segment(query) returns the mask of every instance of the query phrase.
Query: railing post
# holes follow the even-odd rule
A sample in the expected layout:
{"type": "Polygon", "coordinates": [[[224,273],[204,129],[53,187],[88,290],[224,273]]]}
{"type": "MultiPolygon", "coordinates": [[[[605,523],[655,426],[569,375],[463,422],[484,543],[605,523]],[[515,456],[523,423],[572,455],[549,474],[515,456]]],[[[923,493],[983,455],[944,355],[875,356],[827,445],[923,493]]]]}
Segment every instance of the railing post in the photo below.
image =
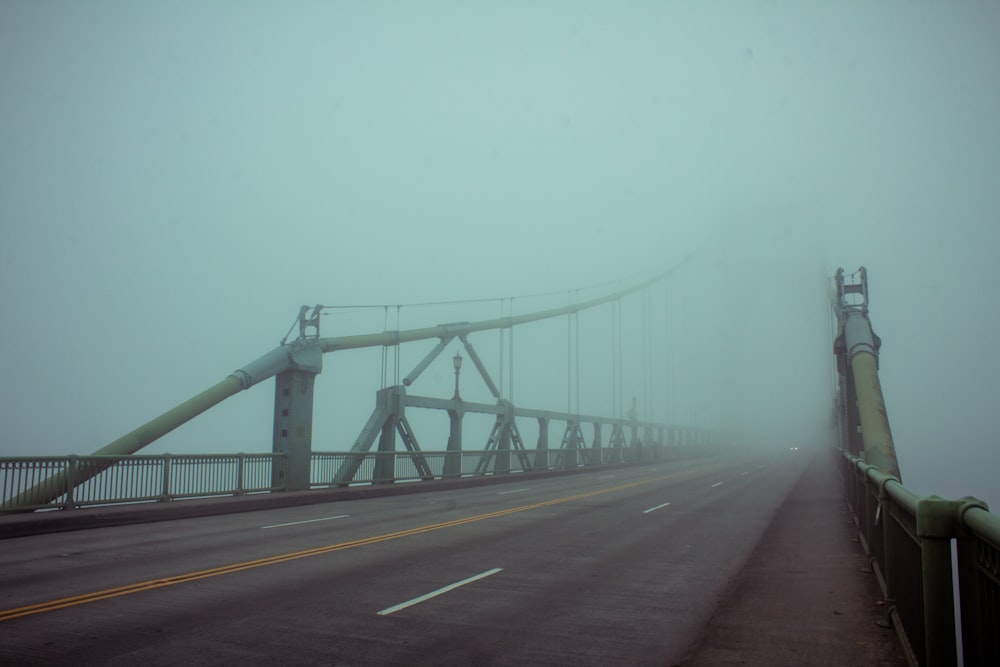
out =
{"type": "Polygon", "coordinates": [[[895,601],[895,594],[892,583],[892,574],[893,563],[902,553],[903,546],[897,544],[892,537],[893,533],[891,529],[892,513],[891,499],[886,488],[886,483],[890,480],[885,480],[879,484],[879,511],[881,515],[884,562],[880,563],[884,596],[884,604],[885,617],[881,623],[886,627],[891,627],[895,601]]]}
{"type": "Polygon", "coordinates": [[[163,456],[163,465],[162,486],[160,502],[165,502],[170,500],[171,454],[165,453],[163,456]]]}
{"type": "Polygon", "coordinates": [[[873,525],[876,508],[872,508],[873,500],[873,494],[869,487],[872,483],[867,471],[861,469],[862,483],[861,493],[864,497],[863,507],[861,516],[863,533],[866,544],[866,549],[871,553],[873,550],[873,531],[875,527],[873,525]]]}
{"type": "Polygon", "coordinates": [[[68,456],[68,460],[66,485],[66,496],[64,504],[64,509],[76,509],[74,493],[75,489],[75,481],[77,477],[79,458],[76,454],[68,456]]]}
{"type": "Polygon", "coordinates": [[[946,500],[938,496],[930,496],[918,501],[916,517],[917,534],[920,539],[922,582],[923,586],[925,642],[925,662],[926,667],[955,666],[957,662],[952,576],[951,540],[955,535],[955,520],[959,502],[946,500]]]}
{"type": "Polygon", "coordinates": [[[969,509],[976,508],[989,511],[987,504],[976,498],[967,496],[958,501],[961,505],[958,511],[956,526],[958,535],[956,541],[957,568],[961,618],[961,629],[964,664],[969,665],[986,665],[990,658],[986,654],[984,631],[986,622],[981,603],[982,599],[979,583],[977,543],[970,532],[965,521],[965,514],[969,509]]]}
{"type": "Polygon", "coordinates": [[[241,452],[237,454],[237,481],[234,495],[244,495],[244,483],[245,453],[241,452]]]}

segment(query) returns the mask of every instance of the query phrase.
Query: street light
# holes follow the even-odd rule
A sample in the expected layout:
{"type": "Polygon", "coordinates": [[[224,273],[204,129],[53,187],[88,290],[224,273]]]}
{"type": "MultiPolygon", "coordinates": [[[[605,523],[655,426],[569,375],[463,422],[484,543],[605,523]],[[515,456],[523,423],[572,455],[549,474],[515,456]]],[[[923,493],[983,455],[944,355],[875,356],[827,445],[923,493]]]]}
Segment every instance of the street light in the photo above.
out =
{"type": "Polygon", "coordinates": [[[455,373],[455,390],[453,400],[461,400],[459,390],[459,379],[463,358],[457,351],[456,354],[453,358],[453,362],[455,373]]]}

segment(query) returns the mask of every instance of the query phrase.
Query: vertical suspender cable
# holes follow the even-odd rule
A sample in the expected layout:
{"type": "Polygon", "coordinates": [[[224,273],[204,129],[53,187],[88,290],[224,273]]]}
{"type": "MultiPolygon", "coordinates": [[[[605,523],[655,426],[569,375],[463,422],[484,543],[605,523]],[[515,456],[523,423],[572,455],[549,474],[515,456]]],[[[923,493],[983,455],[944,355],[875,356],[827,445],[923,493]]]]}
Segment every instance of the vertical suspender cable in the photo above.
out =
{"type": "MultiPolygon", "coordinates": [[[[509,383],[509,400],[513,405],[514,399],[514,329],[512,324],[509,328],[508,345],[509,343],[508,357],[509,369],[508,373],[509,383]]],[[[510,296],[508,307],[509,318],[513,318],[513,306],[514,298],[510,296]]]]}
{"type": "MultiPolygon", "coordinates": [[[[575,354],[576,404],[576,408],[575,412],[578,417],[580,410],[580,370],[579,366],[580,352],[579,329],[579,311],[574,312],[575,334],[575,354]]],[[[578,289],[574,299],[574,303],[578,303],[578,289]]]]}
{"type": "MultiPolygon", "coordinates": [[[[684,342],[684,349],[693,350],[691,330],[691,319],[690,296],[689,290],[690,284],[687,267],[684,268],[682,287],[685,329],[684,342]]],[[[697,426],[694,392],[694,366],[695,360],[687,358],[688,384],[688,420],[692,425],[697,426]]]]}
{"type": "MultiPolygon", "coordinates": [[[[572,383],[571,328],[571,315],[567,312],[566,329],[566,342],[567,361],[566,365],[567,381],[566,390],[567,388],[567,413],[572,413],[572,395],[571,391],[572,383]]],[[[568,291],[567,296],[568,305],[572,303],[572,293],[568,291]]]]}
{"type": "Polygon", "coordinates": [[[678,307],[677,283],[671,284],[668,293],[669,302],[668,307],[671,321],[669,347],[670,387],[669,396],[671,419],[676,422],[679,414],[680,396],[680,376],[678,370],[678,352],[680,341],[681,315],[677,313],[678,307]]]}
{"type": "MultiPolygon", "coordinates": [[[[387,346],[383,345],[382,348],[381,382],[381,388],[386,389],[387,374],[388,352],[387,346]]],[[[388,305],[384,305],[384,316],[383,331],[388,331],[388,305]]]]}
{"type": "Polygon", "coordinates": [[[648,314],[648,324],[647,341],[648,355],[647,368],[648,380],[647,403],[647,421],[654,421],[653,416],[653,393],[655,380],[654,371],[654,317],[652,287],[647,287],[645,294],[646,307],[648,314]]]}
{"type": "Polygon", "coordinates": [[[670,361],[671,351],[671,342],[669,331],[671,319],[670,317],[669,278],[664,280],[663,314],[664,318],[663,340],[664,346],[664,365],[662,371],[664,376],[663,381],[663,415],[661,421],[665,421],[669,420],[671,414],[670,409],[670,375],[672,370],[670,361]]]}
{"type": "Polygon", "coordinates": [[[642,383],[643,401],[642,408],[646,419],[649,418],[648,400],[649,394],[649,374],[648,370],[649,346],[648,333],[649,329],[648,296],[648,289],[644,288],[641,292],[641,316],[642,338],[642,383]]]}
{"type": "MultiPolygon", "coordinates": [[[[504,398],[503,387],[504,366],[503,359],[504,328],[500,327],[498,330],[500,333],[500,360],[497,362],[500,367],[500,398],[504,398]]],[[[501,297],[500,302],[500,319],[503,319],[503,300],[501,297]]]]}
{"type": "Polygon", "coordinates": [[[624,360],[622,350],[622,303],[621,299],[617,299],[615,303],[618,305],[618,366],[618,414],[619,420],[625,413],[625,399],[623,390],[624,386],[625,368],[623,364],[624,360]]]}
{"type": "Polygon", "coordinates": [[[618,402],[617,395],[616,338],[615,311],[615,302],[611,302],[611,362],[612,376],[611,380],[612,390],[612,417],[617,417],[617,406],[618,402]]]}
{"type": "Polygon", "coordinates": [[[398,339],[398,333],[401,329],[401,305],[397,305],[396,310],[396,325],[397,337],[395,345],[395,361],[394,386],[398,386],[400,383],[400,343],[398,339]]]}

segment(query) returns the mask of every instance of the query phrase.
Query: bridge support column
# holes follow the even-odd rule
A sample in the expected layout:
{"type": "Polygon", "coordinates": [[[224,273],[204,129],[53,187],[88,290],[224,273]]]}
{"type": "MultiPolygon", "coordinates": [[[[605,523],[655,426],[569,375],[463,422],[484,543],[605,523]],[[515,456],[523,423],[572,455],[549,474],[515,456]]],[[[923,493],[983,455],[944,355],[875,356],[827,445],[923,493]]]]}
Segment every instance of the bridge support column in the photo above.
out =
{"type": "Polygon", "coordinates": [[[502,406],[504,410],[502,418],[503,423],[496,448],[496,458],[494,466],[494,474],[511,473],[511,451],[512,429],[514,422],[514,414],[513,405],[507,401],[503,401],[502,406]]]}
{"type": "Polygon", "coordinates": [[[272,472],[272,485],[289,491],[308,489],[310,481],[312,419],[315,372],[297,369],[280,372],[276,377],[273,441],[272,451],[285,453],[284,466],[276,466],[272,472]]]}
{"type": "Polygon", "coordinates": [[[600,422],[597,421],[593,422],[594,432],[594,438],[591,447],[591,451],[589,463],[591,465],[599,465],[603,464],[602,438],[602,426],[600,422]]]}
{"type": "Polygon", "coordinates": [[[272,470],[272,483],[275,487],[290,491],[308,489],[310,485],[312,420],[315,376],[322,371],[322,351],[317,345],[296,346],[288,356],[288,368],[276,374],[273,440],[272,451],[285,453],[284,466],[279,466],[272,470]]]}
{"type": "Polygon", "coordinates": [[[376,403],[387,411],[386,418],[381,429],[374,468],[373,481],[377,483],[392,483],[395,479],[395,466],[396,434],[399,424],[405,416],[405,408],[404,403],[405,389],[401,386],[394,386],[378,391],[376,403]]]}
{"type": "Polygon", "coordinates": [[[449,416],[450,424],[450,429],[443,471],[443,477],[460,477],[462,473],[462,423],[464,415],[464,410],[457,408],[447,410],[449,416]]]}
{"type": "Polygon", "coordinates": [[[622,423],[613,423],[609,441],[609,446],[608,463],[624,463],[624,452],[627,446],[624,434],[624,427],[622,423]]]}
{"type": "Polygon", "coordinates": [[[578,467],[580,455],[581,450],[586,461],[586,445],[581,431],[579,422],[575,420],[568,420],[561,445],[560,452],[557,458],[556,467],[578,467]]]}
{"type": "Polygon", "coordinates": [[[628,460],[631,462],[642,462],[642,454],[643,444],[639,434],[638,427],[634,422],[631,426],[631,436],[629,444],[629,453],[628,460]]]}
{"type": "Polygon", "coordinates": [[[538,417],[539,433],[536,449],[534,468],[540,470],[546,470],[549,466],[548,438],[549,420],[543,417],[538,417]]]}

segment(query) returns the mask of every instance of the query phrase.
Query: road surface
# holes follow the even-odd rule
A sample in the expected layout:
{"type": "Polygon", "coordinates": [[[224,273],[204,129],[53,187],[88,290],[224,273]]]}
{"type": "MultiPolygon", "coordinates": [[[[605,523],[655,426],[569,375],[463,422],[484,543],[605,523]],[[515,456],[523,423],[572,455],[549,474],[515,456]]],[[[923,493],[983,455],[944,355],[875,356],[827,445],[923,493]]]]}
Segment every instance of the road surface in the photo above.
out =
{"type": "Polygon", "coordinates": [[[508,483],[466,488],[0,540],[0,661],[4,664],[184,665],[259,664],[330,665],[435,664],[555,665],[672,664],[683,658],[803,469],[806,452],[784,452],[766,455],[677,461],[541,479],[511,477],[508,483]]]}

